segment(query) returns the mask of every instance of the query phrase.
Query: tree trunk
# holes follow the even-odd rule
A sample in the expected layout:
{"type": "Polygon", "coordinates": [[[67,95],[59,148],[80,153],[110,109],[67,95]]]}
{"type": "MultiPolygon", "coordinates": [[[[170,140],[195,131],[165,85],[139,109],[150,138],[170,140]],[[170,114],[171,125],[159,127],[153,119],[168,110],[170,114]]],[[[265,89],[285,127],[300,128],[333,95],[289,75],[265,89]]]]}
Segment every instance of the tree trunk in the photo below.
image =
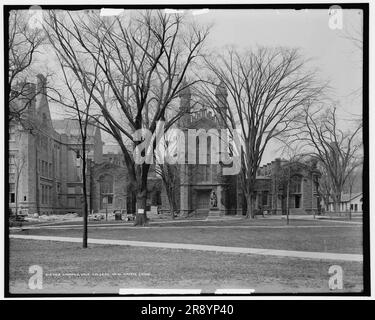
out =
{"type": "Polygon", "coordinates": [[[147,189],[143,189],[143,190],[138,191],[136,197],[136,211],[137,209],[135,224],[134,222],[134,226],[145,226],[147,222],[146,208],[147,200],[147,189]]]}
{"type": "Polygon", "coordinates": [[[334,202],[334,212],[337,213],[340,211],[339,204],[340,206],[341,194],[342,193],[335,193],[333,198],[334,202]]]}
{"type": "Polygon", "coordinates": [[[255,204],[254,198],[253,196],[248,194],[246,200],[247,205],[247,209],[246,218],[250,218],[254,219],[255,217],[254,203],[255,204]]]}
{"type": "Polygon", "coordinates": [[[175,199],[174,198],[174,192],[173,190],[169,190],[168,192],[167,190],[167,194],[170,210],[172,219],[176,218],[175,217],[176,207],[175,199]]]}
{"type": "Polygon", "coordinates": [[[82,170],[83,188],[83,248],[87,248],[88,238],[88,210],[87,193],[87,189],[86,168],[86,159],[85,148],[83,148],[82,170]]]}
{"type": "Polygon", "coordinates": [[[15,188],[15,216],[17,220],[18,212],[18,197],[19,181],[19,174],[18,172],[15,188]]]}
{"type": "Polygon", "coordinates": [[[287,224],[289,224],[289,220],[290,206],[290,202],[289,204],[290,200],[289,196],[290,190],[290,179],[289,177],[287,187],[286,204],[286,212],[287,220],[287,224]]]}

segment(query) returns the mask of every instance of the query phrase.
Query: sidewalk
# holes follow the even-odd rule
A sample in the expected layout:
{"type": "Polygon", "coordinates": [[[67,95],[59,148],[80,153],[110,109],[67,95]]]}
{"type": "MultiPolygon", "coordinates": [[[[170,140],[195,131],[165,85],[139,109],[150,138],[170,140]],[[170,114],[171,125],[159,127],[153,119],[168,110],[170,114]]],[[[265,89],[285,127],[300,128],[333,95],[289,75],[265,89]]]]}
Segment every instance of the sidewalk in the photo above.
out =
{"type": "MultiPolygon", "coordinates": [[[[257,248],[234,247],[230,247],[207,245],[203,245],[180,243],[154,242],[133,241],[123,240],[99,239],[88,239],[89,244],[115,245],[126,246],[146,247],[170,249],[181,249],[207,251],[221,252],[230,253],[251,254],[271,256],[286,257],[308,259],[344,261],[349,261],[362,262],[364,257],[360,254],[353,254],[339,253],[319,252],[298,251],[286,250],[280,250],[257,248]]],[[[23,235],[10,235],[11,239],[39,240],[44,241],[53,241],[66,242],[81,243],[83,238],[67,237],[43,236],[23,235]]]]}

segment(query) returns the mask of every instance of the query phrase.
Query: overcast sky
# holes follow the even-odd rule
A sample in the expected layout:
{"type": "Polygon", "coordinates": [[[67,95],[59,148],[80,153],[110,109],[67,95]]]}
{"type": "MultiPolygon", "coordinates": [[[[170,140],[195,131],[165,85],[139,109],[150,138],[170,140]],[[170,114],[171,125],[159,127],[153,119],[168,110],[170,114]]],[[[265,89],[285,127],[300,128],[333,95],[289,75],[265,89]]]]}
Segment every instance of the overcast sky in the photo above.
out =
{"type": "MultiPolygon", "coordinates": [[[[222,46],[233,45],[239,48],[250,48],[256,45],[273,46],[284,46],[297,47],[301,49],[306,58],[312,58],[311,66],[318,67],[322,80],[330,80],[332,98],[338,101],[339,111],[341,119],[351,119],[355,115],[362,116],[362,101],[361,97],[362,75],[362,50],[358,49],[353,42],[345,38],[347,34],[358,34],[362,29],[362,10],[343,10],[343,30],[331,30],[328,23],[329,15],[328,10],[242,10],[211,10],[206,14],[196,16],[193,18],[202,23],[213,23],[208,45],[213,48],[220,50],[222,46]]],[[[275,151],[277,147],[271,143],[261,162],[266,163],[278,156],[275,151]]]]}
{"type": "MultiPolygon", "coordinates": [[[[284,46],[300,48],[306,58],[312,58],[311,67],[318,67],[322,81],[329,80],[331,88],[331,98],[339,102],[340,117],[350,119],[354,115],[362,115],[361,89],[362,77],[362,51],[351,41],[344,36],[362,31],[362,12],[358,10],[343,10],[343,30],[332,30],[329,26],[329,10],[316,10],[312,9],[304,10],[249,10],[239,9],[237,10],[211,10],[206,14],[190,16],[199,23],[206,24],[213,24],[207,45],[211,49],[219,50],[226,46],[235,46],[239,48],[250,48],[256,45],[267,46],[284,46]]],[[[273,144],[267,151],[262,162],[265,163],[272,160],[277,156],[274,151],[275,148],[273,144]]]]}

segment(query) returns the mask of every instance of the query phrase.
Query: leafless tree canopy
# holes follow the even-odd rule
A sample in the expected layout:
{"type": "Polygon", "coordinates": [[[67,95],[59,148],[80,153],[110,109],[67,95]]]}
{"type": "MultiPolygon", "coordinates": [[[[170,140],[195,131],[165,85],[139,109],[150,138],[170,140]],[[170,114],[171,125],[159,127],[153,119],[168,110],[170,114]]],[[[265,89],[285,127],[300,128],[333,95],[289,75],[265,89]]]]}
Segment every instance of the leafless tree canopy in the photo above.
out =
{"type": "Polygon", "coordinates": [[[344,130],[340,124],[337,114],[337,108],[333,107],[324,109],[317,108],[310,105],[305,108],[304,120],[291,143],[298,141],[305,147],[305,151],[311,154],[319,161],[323,175],[328,176],[324,181],[325,192],[329,191],[328,196],[332,197],[336,207],[341,199],[341,195],[345,186],[349,181],[356,168],[362,164],[362,141],[361,137],[362,127],[362,121],[355,125],[344,130]]]}
{"type": "Polygon", "coordinates": [[[277,139],[286,134],[291,130],[290,124],[300,117],[304,105],[318,98],[325,86],[318,83],[314,72],[305,68],[306,60],[302,58],[298,50],[285,48],[266,48],[262,47],[240,53],[234,50],[229,50],[226,54],[206,59],[206,64],[212,75],[204,87],[205,97],[208,101],[220,114],[230,129],[239,129],[242,136],[242,176],[243,188],[248,199],[248,216],[252,211],[252,196],[256,173],[266,147],[270,140],[277,139]],[[214,98],[214,90],[211,85],[215,78],[225,87],[228,93],[229,107],[227,112],[218,105],[214,98]]]}
{"type": "Polygon", "coordinates": [[[96,12],[73,13],[69,12],[49,11],[46,30],[50,41],[64,66],[68,67],[80,84],[89,92],[94,87],[92,97],[97,113],[92,115],[105,131],[109,132],[117,141],[121,147],[131,180],[135,182],[139,198],[139,208],[145,208],[147,177],[150,165],[145,163],[140,166],[134,162],[132,151],[142,141],[135,141],[132,134],[137,130],[147,128],[152,133],[156,131],[158,120],[166,120],[166,128],[170,127],[180,116],[179,112],[171,109],[174,101],[185,87],[191,85],[194,81],[184,81],[198,56],[209,31],[185,23],[182,16],[165,14],[160,11],[133,12],[129,15],[105,19],[96,12]],[[98,72],[94,73],[93,68],[98,65],[98,72]]]}
{"type": "Polygon", "coordinates": [[[29,76],[33,61],[38,51],[44,40],[43,34],[37,29],[30,28],[28,24],[28,19],[27,14],[23,11],[15,10],[10,12],[9,21],[9,39],[8,43],[9,49],[9,56],[8,83],[10,92],[9,93],[9,112],[8,121],[16,121],[22,124],[27,121],[25,114],[30,103],[30,102],[34,97],[30,91],[25,80],[29,76]]]}

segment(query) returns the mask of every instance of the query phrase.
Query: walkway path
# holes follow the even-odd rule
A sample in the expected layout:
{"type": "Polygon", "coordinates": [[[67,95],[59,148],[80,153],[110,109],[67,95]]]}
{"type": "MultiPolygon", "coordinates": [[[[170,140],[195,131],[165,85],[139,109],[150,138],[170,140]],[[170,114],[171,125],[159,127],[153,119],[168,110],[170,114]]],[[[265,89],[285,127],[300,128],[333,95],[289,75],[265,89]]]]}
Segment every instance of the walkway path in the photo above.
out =
{"type": "MultiPolygon", "coordinates": [[[[132,225],[126,224],[98,224],[94,225],[87,225],[91,229],[131,229],[135,230],[144,229],[205,229],[268,229],[279,229],[318,228],[349,228],[358,227],[358,225],[351,226],[349,225],[249,225],[245,226],[241,225],[218,226],[206,225],[184,226],[156,226],[150,225],[138,228],[132,225]]],[[[19,226],[16,230],[23,230],[46,229],[66,229],[70,230],[77,229],[81,229],[83,225],[66,225],[62,226],[27,226],[20,228],[19,226]]]]}
{"type": "MultiPolygon", "coordinates": [[[[133,241],[123,240],[101,239],[88,239],[88,243],[92,244],[111,245],[146,247],[173,249],[182,249],[193,250],[208,251],[232,253],[252,254],[261,255],[298,258],[343,261],[351,261],[362,262],[364,257],[360,254],[350,254],[340,253],[318,252],[298,251],[286,250],[280,250],[257,248],[231,247],[207,245],[203,245],[180,243],[154,242],[133,241]]],[[[70,237],[43,236],[25,235],[10,235],[10,238],[17,239],[37,240],[50,241],[71,242],[78,243],[82,242],[82,238],[70,237]]]]}

